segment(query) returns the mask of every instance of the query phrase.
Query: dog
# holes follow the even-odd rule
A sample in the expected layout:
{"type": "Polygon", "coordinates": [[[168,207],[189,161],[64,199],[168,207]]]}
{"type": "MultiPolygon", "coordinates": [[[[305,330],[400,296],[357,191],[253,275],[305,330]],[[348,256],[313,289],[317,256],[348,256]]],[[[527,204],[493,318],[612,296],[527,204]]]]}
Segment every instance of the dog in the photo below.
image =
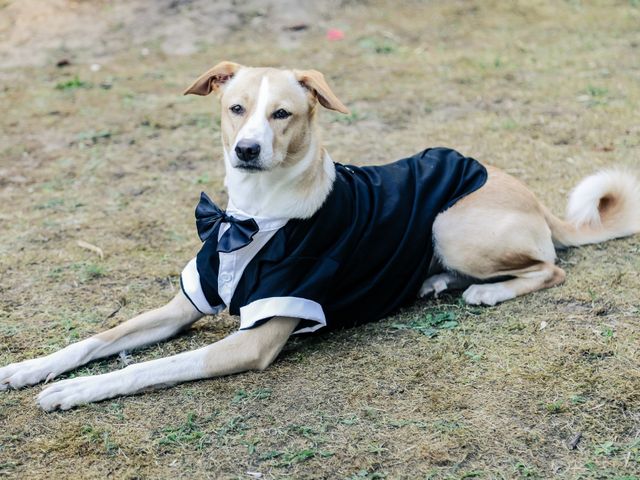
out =
{"type": "Polygon", "coordinates": [[[519,181],[502,171],[443,148],[430,149],[387,166],[360,168],[335,164],[321,143],[315,120],[318,105],[337,112],[349,113],[319,72],[247,67],[223,61],[199,77],[184,93],[204,96],[217,92],[222,108],[222,139],[229,203],[223,212],[204,193],[196,210],[196,221],[203,248],[181,273],[181,291],[166,305],[54,353],[0,368],[0,390],[15,389],[51,380],[90,361],[164,340],[189,326],[205,315],[213,315],[227,306],[241,317],[240,330],[209,346],[170,357],[137,364],[106,374],[68,379],[51,384],[38,395],[37,402],[44,411],[66,410],[78,405],[184,382],[266,368],[275,360],[290,335],[339,326],[355,325],[385,316],[414,296],[437,295],[448,289],[464,289],[463,300],[472,305],[491,305],[561,283],[566,273],[555,264],[556,248],[582,245],[634,234],[640,230],[640,186],[630,174],[606,170],[583,180],[570,195],[567,220],[558,219],[519,181]]]}

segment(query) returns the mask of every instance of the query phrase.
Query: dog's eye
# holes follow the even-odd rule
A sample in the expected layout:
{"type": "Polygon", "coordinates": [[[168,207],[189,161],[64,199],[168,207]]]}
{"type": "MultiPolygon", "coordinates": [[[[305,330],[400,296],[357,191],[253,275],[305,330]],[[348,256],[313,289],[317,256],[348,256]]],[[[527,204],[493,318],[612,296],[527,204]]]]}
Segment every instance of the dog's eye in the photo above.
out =
{"type": "Polygon", "coordinates": [[[229,109],[231,112],[237,115],[242,115],[245,111],[244,107],[238,104],[233,104],[229,109]]]}
{"type": "Polygon", "coordinates": [[[277,119],[285,119],[292,115],[291,114],[291,113],[283,109],[278,109],[272,114],[272,118],[277,119]]]}

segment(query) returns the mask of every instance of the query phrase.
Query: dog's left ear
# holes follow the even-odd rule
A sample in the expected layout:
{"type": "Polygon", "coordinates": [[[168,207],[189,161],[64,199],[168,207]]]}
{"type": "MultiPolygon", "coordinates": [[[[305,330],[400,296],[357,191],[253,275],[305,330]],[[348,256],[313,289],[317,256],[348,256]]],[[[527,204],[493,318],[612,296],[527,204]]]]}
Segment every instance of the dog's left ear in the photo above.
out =
{"type": "Polygon", "coordinates": [[[325,108],[346,114],[350,113],[346,106],[342,103],[332,91],[328,85],[322,73],[315,70],[303,70],[305,71],[293,70],[298,81],[304,88],[308,89],[311,93],[325,108]]]}
{"type": "Polygon", "coordinates": [[[204,96],[208,95],[213,91],[218,91],[225,83],[229,81],[242,66],[232,62],[224,61],[219,63],[203,74],[188,88],[184,91],[184,95],[192,94],[204,96]]]}

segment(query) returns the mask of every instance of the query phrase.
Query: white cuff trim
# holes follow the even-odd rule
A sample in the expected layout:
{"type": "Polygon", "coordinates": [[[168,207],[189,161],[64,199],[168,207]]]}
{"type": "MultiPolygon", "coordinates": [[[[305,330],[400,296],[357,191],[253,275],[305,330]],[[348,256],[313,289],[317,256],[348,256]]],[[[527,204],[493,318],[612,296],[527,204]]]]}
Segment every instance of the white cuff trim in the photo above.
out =
{"type": "Polygon", "coordinates": [[[291,317],[316,322],[316,325],[295,330],[292,334],[308,333],[313,332],[321,328],[326,326],[326,319],[321,305],[316,302],[306,299],[295,297],[273,297],[257,300],[239,309],[241,318],[240,329],[245,329],[252,328],[258,322],[276,316],[291,317]]]}
{"type": "Polygon", "coordinates": [[[209,304],[202,290],[200,282],[200,277],[197,268],[196,258],[194,258],[186,265],[181,274],[181,286],[183,292],[191,302],[201,313],[209,315],[216,314],[225,309],[225,305],[221,305],[213,307],[209,304]]]}

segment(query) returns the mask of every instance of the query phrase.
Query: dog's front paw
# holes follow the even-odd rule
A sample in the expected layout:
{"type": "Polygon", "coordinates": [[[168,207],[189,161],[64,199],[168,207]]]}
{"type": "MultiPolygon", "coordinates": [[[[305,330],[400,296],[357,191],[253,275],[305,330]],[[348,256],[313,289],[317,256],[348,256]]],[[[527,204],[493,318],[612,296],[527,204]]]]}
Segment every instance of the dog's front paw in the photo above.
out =
{"type": "Polygon", "coordinates": [[[119,371],[99,375],[79,377],[65,380],[57,382],[46,388],[38,395],[37,402],[42,409],[49,412],[57,409],[66,410],[80,405],[98,401],[113,397],[127,392],[127,386],[126,375],[122,375],[128,369],[124,369],[119,371]]]}
{"type": "Polygon", "coordinates": [[[476,305],[484,305],[493,306],[503,301],[515,298],[515,292],[499,283],[494,284],[476,284],[472,285],[463,292],[463,298],[467,304],[476,305]]]}
{"type": "Polygon", "coordinates": [[[0,368],[0,391],[11,389],[18,389],[27,386],[34,385],[43,381],[52,379],[54,375],[51,363],[47,357],[42,357],[11,364],[4,367],[0,368]]]}
{"type": "Polygon", "coordinates": [[[57,409],[66,410],[79,405],[95,401],[99,398],[99,381],[96,381],[99,376],[88,376],[64,380],[57,382],[46,388],[38,395],[37,402],[42,409],[49,412],[57,409]]]}

